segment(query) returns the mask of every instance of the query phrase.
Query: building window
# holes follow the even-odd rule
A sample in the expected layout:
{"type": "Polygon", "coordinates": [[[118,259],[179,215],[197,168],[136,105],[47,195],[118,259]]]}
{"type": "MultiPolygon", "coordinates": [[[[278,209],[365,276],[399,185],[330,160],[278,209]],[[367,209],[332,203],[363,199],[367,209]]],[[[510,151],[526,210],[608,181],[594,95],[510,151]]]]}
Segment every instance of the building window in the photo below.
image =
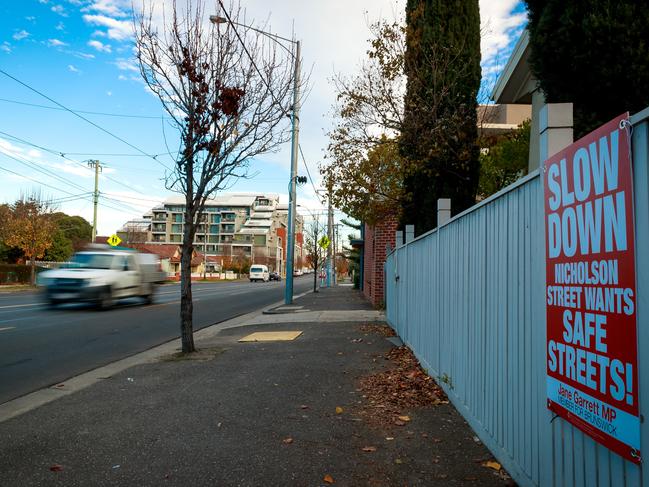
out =
{"type": "Polygon", "coordinates": [[[174,233],[182,233],[182,224],[172,224],[172,227],[171,232],[174,233]]]}

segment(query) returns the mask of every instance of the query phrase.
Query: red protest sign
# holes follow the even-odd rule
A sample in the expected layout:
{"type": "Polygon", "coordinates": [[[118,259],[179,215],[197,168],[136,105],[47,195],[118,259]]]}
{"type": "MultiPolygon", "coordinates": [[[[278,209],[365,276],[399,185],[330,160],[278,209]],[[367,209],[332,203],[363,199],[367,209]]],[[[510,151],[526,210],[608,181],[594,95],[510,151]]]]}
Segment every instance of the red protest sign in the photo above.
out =
{"type": "Polygon", "coordinates": [[[635,254],[634,245],[633,188],[627,113],[611,121],[547,160],[543,169],[546,246],[547,386],[548,407],[599,442],[625,458],[640,463],[640,426],[638,400],[635,254]]]}

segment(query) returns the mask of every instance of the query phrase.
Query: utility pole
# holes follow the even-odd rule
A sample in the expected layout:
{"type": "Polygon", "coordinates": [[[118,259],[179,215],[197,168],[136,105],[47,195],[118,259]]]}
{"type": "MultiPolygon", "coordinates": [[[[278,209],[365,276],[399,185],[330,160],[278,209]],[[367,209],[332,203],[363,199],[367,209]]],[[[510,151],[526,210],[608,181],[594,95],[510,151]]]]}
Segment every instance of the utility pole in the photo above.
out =
{"type": "Polygon", "coordinates": [[[337,283],[337,262],[339,239],[339,228],[340,224],[336,223],[334,226],[334,262],[333,267],[334,271],[333,276],[334,274],[334,285],[338,284],[337,283]]]}
{"type": "Polygon", "coordinates": [[[328,262],[327,269],[327,287],[332,287],[332,276],[334,272],[333,263],[333,246],[334,242],[333,227],[333,208],[331,202],[331,190],[328,196],[328,228],[327,233],[330,243],[327,249],[328,262]]]}
{"type": "Polygon", "coordinates": [[[93,214],[92,237],[92,241],[94,244],[96,240],[97,228],[97,211],[99,194],[98,185],[98,177],[102,167],[98,160],[88,160],[87,163],[89,167],[94,167],[95,171],[94,190],[93,198],[94,210],[93,214]]]}
{"type": "Polygon", "coordinates": [[[292,115],[291,113],[292,127],[291,166],[289,189],[288,222],[287,235],[288,233],[287,245],[286,268],[285,304],[292,304],[293,300],[293,273],[295,246],[296,195],[297,173],[299,142],[299,112],[300,62],[300,41],[294,41],[296,46],[294,64],[294,83],[292,115]]]}

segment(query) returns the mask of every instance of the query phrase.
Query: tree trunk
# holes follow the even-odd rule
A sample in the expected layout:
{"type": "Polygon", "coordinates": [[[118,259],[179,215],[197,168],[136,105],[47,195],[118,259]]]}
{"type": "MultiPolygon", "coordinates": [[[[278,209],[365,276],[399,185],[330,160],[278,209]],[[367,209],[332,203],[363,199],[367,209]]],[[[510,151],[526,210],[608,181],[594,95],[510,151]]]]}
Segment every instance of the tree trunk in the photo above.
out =
{"type": "Polygon", "coordinates": [[[35,258],[33,254],[32,255],[30,261],[31,270],[30,281],[31,286],[34,286],[35,284],[35,258]]]}
{"type": "Polygon", "coordinates": [[[180,307],[181,329],[182,353],[190,353],[195,351],[195,347],[193,337],[193,304],[191,284],[191,261],[193,250],[193,244],[191,236],[192,233],[187,224],[183,233],[183,244],[181,250],[181,300],[180,307]]]}
{"type": "Polygon", "coordinates": [[[317,291],[317,279],[318,275],[317,270],[317,264],[314,269],[314,273],[313,288],[313,292],[316,293],[317,291]]]}

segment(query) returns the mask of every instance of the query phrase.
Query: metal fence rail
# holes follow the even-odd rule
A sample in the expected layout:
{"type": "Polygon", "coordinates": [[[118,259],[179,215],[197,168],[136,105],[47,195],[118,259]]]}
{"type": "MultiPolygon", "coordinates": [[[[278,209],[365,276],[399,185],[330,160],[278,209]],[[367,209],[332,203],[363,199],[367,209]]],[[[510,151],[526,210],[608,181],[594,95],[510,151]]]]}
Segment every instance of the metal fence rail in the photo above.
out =
{"type": "MultiPolygon", "coordinates": [[[[387,320],[410,347],[431,376],[436,377],[456,407],[484,442],[520,485],[564,486],[622,486],[649,485],[648,474],[600,445],[560,418],[553,419],[546,407],[545,357],[546,331],[544,291],[545,267],[542,179],[535,172],[456,217],[446,224],[397,249],[388,256],[385,266],[387,320]]],[[[649,180],[647,169],[648,125],[649,110],[632,117],[637,264],[637,312],[639,336],[640,411],[647,418],[649,401],[642,401],[649,393],[649,360],[643,357],[643,350],[649,350],[649,180]]],[[[643,423],[641,439],[645,450],[649,450],[649,428],[643,423]]]]}

